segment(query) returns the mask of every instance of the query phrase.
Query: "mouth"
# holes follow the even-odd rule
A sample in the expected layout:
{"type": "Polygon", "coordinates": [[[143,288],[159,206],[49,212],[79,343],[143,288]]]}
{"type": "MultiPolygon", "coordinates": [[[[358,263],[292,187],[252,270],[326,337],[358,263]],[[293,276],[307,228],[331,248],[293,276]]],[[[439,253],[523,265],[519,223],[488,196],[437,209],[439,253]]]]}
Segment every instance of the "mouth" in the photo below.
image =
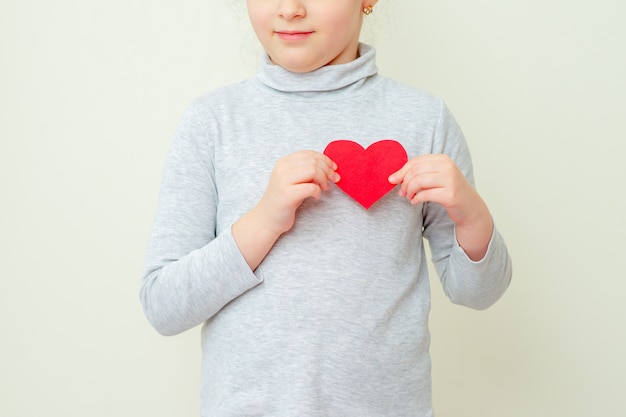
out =
{"type": "Polygon", "coordinates": [[[302,40],[307,38],[315,32],[312,31],[275,31],[275,33],[281,40],[290,41],[295,41],[302,40]]]}

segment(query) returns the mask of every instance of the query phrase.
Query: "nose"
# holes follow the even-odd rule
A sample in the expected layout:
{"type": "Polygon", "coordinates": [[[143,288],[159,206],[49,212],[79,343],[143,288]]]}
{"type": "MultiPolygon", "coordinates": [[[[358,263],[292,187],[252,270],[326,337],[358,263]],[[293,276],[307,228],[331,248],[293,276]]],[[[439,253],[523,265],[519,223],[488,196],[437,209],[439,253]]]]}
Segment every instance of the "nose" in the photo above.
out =
{"type": "Polygon", "coordinates": [[[278,11],[278,15],[286,20],[290,20],[304,17],[306,14],[306,8],[305,8],[302,0],[281,0],[278,11]]]}

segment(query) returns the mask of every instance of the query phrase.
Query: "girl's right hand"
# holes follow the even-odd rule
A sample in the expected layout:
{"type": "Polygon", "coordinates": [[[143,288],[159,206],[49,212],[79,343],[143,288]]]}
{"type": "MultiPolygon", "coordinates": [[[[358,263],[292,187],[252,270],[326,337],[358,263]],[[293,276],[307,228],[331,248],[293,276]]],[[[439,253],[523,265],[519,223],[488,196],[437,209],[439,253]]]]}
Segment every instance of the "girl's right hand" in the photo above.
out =
{"type": "Polygon", "coordinates": [[[256,206],[232,225],[232,233],[238,247],[250,268],[254,271],[263,260],[279,237],[293,227],[297,210],[305,199],[311,197],[318,199],[322,192],[330,188],[330,182],[339,182],[339,176],[336,172],[337,165],[325,155],[312,151],[300,151],[280,159],[275,166],[272,173],[265,193],[256,206]]]}
{"type": "Polygon", "coordinates": [[[339,176],[336,163],[325,155],[314,151],[300,151],[279,159],[273,170],[265,193],[255,208],[258,214],[268,228],[274,233],[279,235],[291,229],[294,225],[296,212],[305,199],[311,197],[318,199],[322,192],[330,189],[330,182],[335,183],[339,181],[339,176]]]}

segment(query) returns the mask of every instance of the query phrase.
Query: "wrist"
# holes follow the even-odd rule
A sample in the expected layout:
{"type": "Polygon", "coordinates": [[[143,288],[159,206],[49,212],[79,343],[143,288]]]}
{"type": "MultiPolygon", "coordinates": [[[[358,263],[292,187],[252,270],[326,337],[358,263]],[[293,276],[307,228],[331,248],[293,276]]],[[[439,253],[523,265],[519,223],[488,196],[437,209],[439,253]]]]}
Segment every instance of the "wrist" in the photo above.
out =
{"type": "Polygon", "coordinates": [[[276,241],[281,235],[287,231],[279,225],[269,211],[260,206],[256,206],[248,213],[243,217],[246,217],[249,227],[262,239],[276,241]]]}
{"type": "Polygon", "coordinates": [[[471,260],[476,261],[483,259],[487,252],[488,247],[492,237],[494,228],[494,224],[492,216],[485,205],[476,216],[471,219],[461,222],[456,223],[455,228],[457,242],[471,260]]]}
{"type": "Polygon", "coordinates": [[[253,209],[242,217],[232,225],[232,233],[236,243],[241,253],[251,269],[255,270],[269,252],[282,233],[278,232],[267,225],[263,218],[258,212],[253,209]]]}

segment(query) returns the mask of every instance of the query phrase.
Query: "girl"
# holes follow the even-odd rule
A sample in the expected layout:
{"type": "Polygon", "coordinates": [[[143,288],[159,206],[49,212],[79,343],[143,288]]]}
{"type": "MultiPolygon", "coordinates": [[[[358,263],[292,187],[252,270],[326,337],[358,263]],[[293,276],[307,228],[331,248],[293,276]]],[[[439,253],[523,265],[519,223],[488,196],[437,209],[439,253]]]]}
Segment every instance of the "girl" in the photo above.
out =
{"type": "Polygon", "coordinates": [[[504,241],[495,228],[487,206],[474,189],[470,156],[460,129],[441,100],[377,74],[374,48],[358,42],[363,16],[372,12],[376,0],[247,0],[248,14],[265,53],[255,78],[211,92],[192,103],[178,128],[168,156],[140,294],[147,318],[162,335],[174,335],[202,324],[201,416],[432,416],[428,320],[430,297],[423,238],[429,241],[434,263],[447,295],[453,302],[482,310],[500,298],[510,282],[511,266],[504,241]],[[340,166],[321,152],[335,139],[351,139],[364,147],[390,137],[401,144],[411,159],[387,180],[398,187],[366,210],[338,187],[340,166]]]}

